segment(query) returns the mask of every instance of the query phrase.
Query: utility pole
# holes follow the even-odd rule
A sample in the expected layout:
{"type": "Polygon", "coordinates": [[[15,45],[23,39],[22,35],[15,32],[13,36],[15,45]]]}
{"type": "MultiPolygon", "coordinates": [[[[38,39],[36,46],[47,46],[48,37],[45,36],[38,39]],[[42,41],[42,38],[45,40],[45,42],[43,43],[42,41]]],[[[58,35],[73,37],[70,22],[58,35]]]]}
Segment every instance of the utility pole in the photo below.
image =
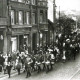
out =
{"type": "Polygon", "coordinates": [[[76,31],[77,29],[77,16],[76,18],[76,31]]]}
{"type": "Polygon", "coordinates": [[[56,11],[55,6],[56,8],[55,0],[53,0],[53,30],[54,28],[53,33],[53,46],[54,48],[55,36],[55,21],[56,15],[56,11]]]}
{"type": "Polygon", "coordinates": [[[60,20],[60,5],[59,7],[59,29],[61,33],[61,31],[60,20]]]}
{"type": "Polygon", "coordinates": [[[53,0],[53,23],[55,23],[56,13],[55,6],[56,8],[55,0],[53,0]]]}

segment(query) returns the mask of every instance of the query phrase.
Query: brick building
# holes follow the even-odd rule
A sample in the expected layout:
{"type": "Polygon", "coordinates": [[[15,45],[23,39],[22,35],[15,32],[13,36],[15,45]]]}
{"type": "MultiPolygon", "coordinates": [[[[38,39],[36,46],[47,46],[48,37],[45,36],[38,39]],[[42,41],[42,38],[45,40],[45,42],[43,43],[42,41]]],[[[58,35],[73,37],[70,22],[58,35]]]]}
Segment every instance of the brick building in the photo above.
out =
{"type": "Polygon", "coordinates": [[[36,49],[37,45],[39,46],[43,46],[44,45],[48,42],[48,38],[47,34],[48,32],[47,11],[48,9],[47,4],[47,0],[0,0],[0,45],[1,43],[0,47],[0,51],[4,53],[4,54],[7,53],[19,50],[19,51],[23,51],[28,48],[29,52],[35,49],[36,49]]]}

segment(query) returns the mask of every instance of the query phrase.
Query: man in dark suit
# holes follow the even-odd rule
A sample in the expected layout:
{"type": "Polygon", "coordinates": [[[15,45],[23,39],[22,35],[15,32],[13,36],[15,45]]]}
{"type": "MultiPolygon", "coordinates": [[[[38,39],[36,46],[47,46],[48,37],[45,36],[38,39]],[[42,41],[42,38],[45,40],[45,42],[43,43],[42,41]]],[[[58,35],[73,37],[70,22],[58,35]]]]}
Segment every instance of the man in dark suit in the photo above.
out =
{"type": "Polygon", "coordinates": [[[10,61],[9,63],[8,61],[8,64],[6,68],[7,69],[7,73],[8,73],[10,79],[11,68],[12,68],[10,61]]]}

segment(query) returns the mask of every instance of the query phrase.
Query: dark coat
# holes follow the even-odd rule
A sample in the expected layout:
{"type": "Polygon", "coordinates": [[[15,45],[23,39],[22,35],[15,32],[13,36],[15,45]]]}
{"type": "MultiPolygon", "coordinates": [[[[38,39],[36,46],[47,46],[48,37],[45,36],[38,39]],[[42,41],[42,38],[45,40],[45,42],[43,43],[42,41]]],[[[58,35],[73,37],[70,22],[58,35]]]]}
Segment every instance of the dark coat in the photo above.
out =
{"type": "Polygon", "coordinates": [[[16,69],[21,69],[21,64],[19,62],[16,67],[16,69]]]}
{"type": "Polygon", "coordinates": [[[11,56],[9,57],[8,58],[8,62],[11,62],[12,58],[11,56]]]}
{"type": "Polygon", "coordinates": [[[4,65],[3,64],[5,60],[4,58],[0,56],[0,65],[4,65]]]}
{"type": "Polygon", "coordinates": [[[7,68],[8,74],[9,74],[11,70],[12,66],[11,65],[7,65],[6,70],[7,68]]]}

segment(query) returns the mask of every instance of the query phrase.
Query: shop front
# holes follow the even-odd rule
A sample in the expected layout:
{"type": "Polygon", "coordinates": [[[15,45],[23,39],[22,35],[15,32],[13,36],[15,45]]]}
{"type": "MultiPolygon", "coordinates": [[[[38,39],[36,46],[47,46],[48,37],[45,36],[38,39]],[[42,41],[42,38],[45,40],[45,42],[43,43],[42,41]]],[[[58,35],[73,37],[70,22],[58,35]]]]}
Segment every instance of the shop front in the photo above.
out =
{"type": "Polygon", "coordinates": [[[42,47],[47,45],[48,43],[48,28],[47,24],[43,24],[45,25],[41,24],[39,27],[40,31],[39,29],[39,42],[40,48],[42,45],[42,47]]]}
{"type": "Polygon", "coordinates": [[[17,32],[15,28],[14,30],[13,28],[12,33],[11,41],[12,45],[12,50],[11,48],[12,52],[16,51],[25,52],[23,51],[31,49],[31,40],[32,42],[31,38],[31,34],[30,30],[26,29],[17,29],[17,32]]]}
{"type": "Polygon", "coordinates": [[[12,52],[19,50],[21,52],[25,50],[28,50],[28,34],[23,34],[25,35],[18,35],[11,37],[12,47],[12,52]]]}
{"type": "Polygon", "coordinates": [[[39,43],[40,41],[40,46],[46,46],[48,44],[47,37],[47,31],[41,31],[40,34],[40,39],[39,43]]]}

